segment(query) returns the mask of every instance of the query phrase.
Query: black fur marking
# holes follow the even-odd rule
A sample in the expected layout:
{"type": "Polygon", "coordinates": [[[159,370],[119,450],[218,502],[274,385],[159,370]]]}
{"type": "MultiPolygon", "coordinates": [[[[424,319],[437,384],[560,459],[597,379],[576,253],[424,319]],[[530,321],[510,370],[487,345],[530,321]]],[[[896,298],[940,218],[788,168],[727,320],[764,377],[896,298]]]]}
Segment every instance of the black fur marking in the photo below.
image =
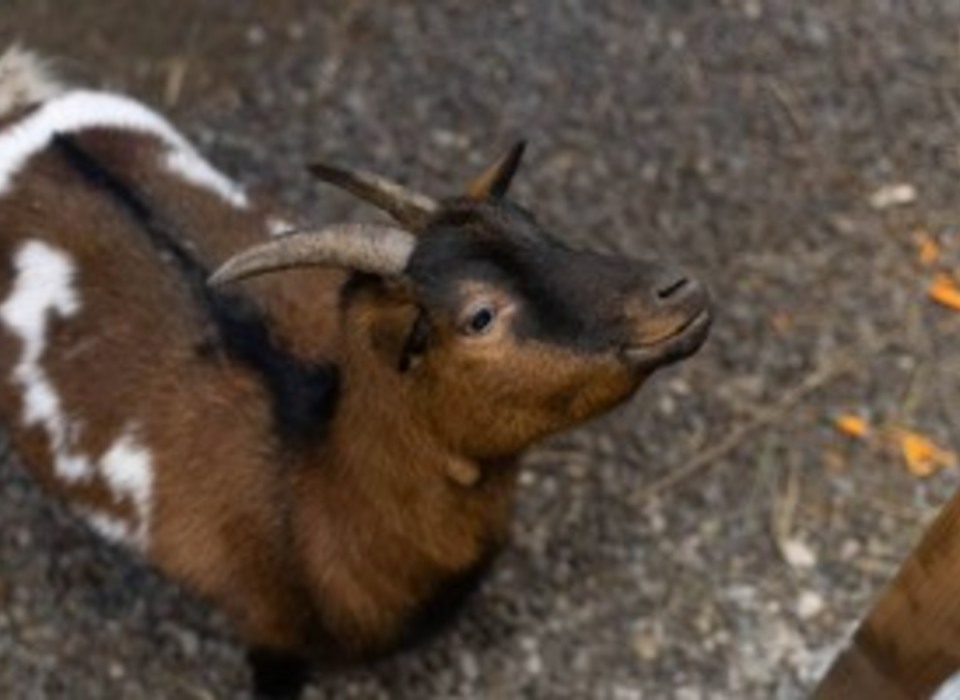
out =
{"type": "Polygon", "coordinates": [[[253,688],[255,700],[296,700],[300,697],[309,678],[309,663],[300,656],[256,646],[248,651],[247,656],[253,679],[253,688]]]}
{"type": "Polygon", "coordinates": [[[457,311],[463,281],[475,280],[502,290],[518,303],[519,309],[511,329],[517,340],[533,340],[587,354],[608,354],[618,352],[631,338],[636,324],[624,314],[628,299],[641,309],[656,283],[661,267],[650,262],[575,250],[540,227],[530,213],[509,201],[479,203],[456,199],[445,202],[446,209],[434,218],[406,267],[427,307],[457,311]]]}
{"type": "Polygon", "coordinates": [[[330,364],[316,364],[297,358],[278,346],[271,334],[262,311],[253,300],[238,293],[227,293],[206,284],[210,271],[183,244],[184,237],[177,235],[178,227],[163,217],[140,192],[112,172],[72,136],[57,133],[53,140],[54,147],[71,167],[91,185],[107,194],[138,226],[147,236],[151,245],[162,255],[170,259],[197,305],[213,328],[215,339],[202,350],[218,350],[231,359],[250,367],[262,377],[271,395],[276,428],[283,437],[298,444],[316,438],[333,417],[340,390],[339,368],[330,364]]]}
{"type": "Polygon", "coordinates": [[[426,351],[429,340],[430,325],[423,310],[419,310],[404,345],[398,365],[398,371],[405,372],[410,369],[414,361],[426,351]]]}
{"type": "Polygon", "coordinates": [[[476,592],[495,560],[499,547],[493,547],[473,566],[451,576],[442,582],[437,589],[406,622],[401,638],[400,649],[413,647],[428,641],[450,625],[453,619],[462,611],[470,597],[476,592]]]}
{"type": "MultiPolygon", "coordinates": [[[[418,290],[429,307],[445,308],[456,314],[460,303],[460,288],[465,280],[474,280],[503,290],[520,304],[520,312],[514,322],[513,333],[520,340],[531,339],[586,352],[602,351],[611,345],[610,332],[616,329],[603,312],[604,299],[602,295],[585,295],[582,287],[593,287],[582,271],[570,265],[572,253],[548,244],[537,246],[518,245],[507,239],[488,241],[466,237],[456,230],[437,231],[432,240],[418,247],[409,268],[410,276],[418,283],[418,290]]],[[[578,256],[575,263],[589,262],[578,256]]]]}

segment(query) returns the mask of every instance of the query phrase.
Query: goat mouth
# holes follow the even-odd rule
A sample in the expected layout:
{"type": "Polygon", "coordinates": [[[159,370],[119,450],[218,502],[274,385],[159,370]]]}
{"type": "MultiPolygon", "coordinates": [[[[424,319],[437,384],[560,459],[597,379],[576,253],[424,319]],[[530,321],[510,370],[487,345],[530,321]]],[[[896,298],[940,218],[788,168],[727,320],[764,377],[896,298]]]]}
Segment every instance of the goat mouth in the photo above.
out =
{"type": "Polygon", "coordinates": [[[702,346],[708,336],[712,321],[712,315],[708,307],[692,315],[675,331],[666,337],[650,343],[625,347],[622,351],[622,356],[626,363],[638,369],[651,369],[673,363],[691,356],[702,346]]]}

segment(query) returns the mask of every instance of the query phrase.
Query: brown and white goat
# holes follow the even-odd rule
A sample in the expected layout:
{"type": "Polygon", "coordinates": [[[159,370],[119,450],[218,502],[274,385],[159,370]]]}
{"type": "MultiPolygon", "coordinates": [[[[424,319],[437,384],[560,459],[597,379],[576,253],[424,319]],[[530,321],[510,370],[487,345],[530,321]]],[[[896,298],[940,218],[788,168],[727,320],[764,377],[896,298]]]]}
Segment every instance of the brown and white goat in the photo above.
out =
{"type": "Polygon", "coordinates": [[[0,62],[0,407],[18,453],[40,481],[108,538],[129,545],[164,572],[228,611],[249,645],[256,693],[262,697],[297,697],[309,662],[344,663],[388,652],[434,629],[456,609],[506,539],[519,453],[539,438],[578,423],[627,400],[654,369],[692,354],[704,341],[710,321],[706,294],[696,281],[665,265],[573,250],[543,230],[528,211],[503,198],[523,150],[517,147],[471,183],[465,196],[436,201],[369,174],[316,165],[313,172],[388,211],[396,224],[335,226],[281,235],[283,215],[216,172],[164,119],[137,102],[112,94],[63,89],[27,54],[12,50],[0,62]]]}

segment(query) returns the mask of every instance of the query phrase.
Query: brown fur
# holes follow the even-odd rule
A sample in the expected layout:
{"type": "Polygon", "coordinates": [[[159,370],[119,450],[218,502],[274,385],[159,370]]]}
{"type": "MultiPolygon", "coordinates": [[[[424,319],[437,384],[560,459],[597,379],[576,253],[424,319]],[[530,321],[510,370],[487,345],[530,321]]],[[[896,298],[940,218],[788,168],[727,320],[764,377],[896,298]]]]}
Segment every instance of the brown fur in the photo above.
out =
{"type": "MultiPolygon", "coordinates": [[[[68,252],[78,266],[81,310],[73,319],[54,322],[44,366],[69,416],[82,416],[85,427],[76,451],[100,456],[130,416],[136,416],[155,461],[155,504],[149,559],[163,570],[228,609],[250,641],[277,648],[300,649],[316,641],[299,623],[307,603],[353,651],[385,648],[412,608],[434,586],[437,575],[470,565],[505,536],[514,468],[508,467],[469,490],[448,477],[449,470],[464,469],[463,459],[424,440],[424,427],[396,422],[408,392],[362,344],[330,351],[345,341],[336,323],[342,273],[294,273],[249,284],[275,323],[273,330],[303,357],[344,360],[345,397],[327,445],[288,464],[269,448],[274,438],[262,389],[243,369],[211,366],[196,354],[208,333],[175,276],[107,197],[88,188],[53,152],[38,158],[18,179],[18,196],[0,198],[1,252],[9,261],[19,240],[38,238],[68,252]],[[398,449],[409,455],[403,470],[395,468],[398,449]],[[104,362],[104,356],[123,358],[122,362],[104,362]]],[[[217,260],[263,237],[269,209],[256,203],[249,212],[231,209],[214,195],[193,187],[185,197],[183,181],[153,166],[162,147],[152,139],[99,129],[79,139],[107,167],[138,187],[189,235],[201,259],[217,260]]],[[[13,431],[14,446],[45,484],[75,506],[129,518],[131,504],[115,503],[104,483],[66,487],[52,475],[47,437],[41,428],[13,431]]],[[[18,387],[2,382],[0,400],[10,423],[17,425],[21,411],[18,387]]],[[[19,342],[4,333],[0,335],[0,364],[11,367],[21,354],[19,342]]],[[[364,328],[364,315],[385,316],[358,307],[346,322],[364,328]]],[[[0,280],[0,290],[8,295],[12,282],[9,269],[0,280]]]]}
{"type": "MultiPolygon", "coordinates": [[[[344,303],[345,271],[294,271],[244,283],[239,289],[264,311],[276,342],[299,360],[338,365],[341,379],[339,404],[323,437],[293,450],[277,435],[264,382],[247,367],[203,350],[211,344],[211,327],[172,263],[156,253],[139,224],[112,196],[92,185],[54,149],[47,149],[19,174],[12,192],[0,198],[0,295],[9,295],[13,281],[10,260],[24,240],[42,240],[68,253],[76,265],[80,311],[72,318],[51,321],[43,367],[61,397],[64,412],[83,424],[75,449],[96,458],[133,418],[154,462],[154,506],[147,558],[163,571],[226,609],[252,645],[301,654],[312,653],[332,664],[386,651],[404,640],[419,610],[453,581],[481,566],[506,540],[516,474],[515,457],[534,440],[603,412],[629,397],[648,373],[627,365],[615,352],[588,354],[535,339],[512,337],[514,306],[504,289],[472,281],[458,293],[496,301],[500,322],[487,336],[469,337],[462,334],[463,318],[436,313],[430,352],[417,357],[410,371],[398,371],[396,362],[419,311],[415,292],[403,279],[363,286],[344,303]]],[[[75,135],[76,141],[115,177],[140,195],[200,262],[212,268],[237,251],[263,240],[273,208],[256,198],[243,210],[157,166],[166,147],[153,136],[94,128],[75,135]]],[[[117,501],[104,483],[66,485],[53,474],[48,438],[42,430],[23,428],[20,388],[0,380],[0,408],[11,426],[14,445],[42,482],[76,507],[131,519],[132,504],[117,501]]],[[[0,368],[12,368],[23,351],[18,340],[3,330],[0,334],[0,368]]],[[[677,329],[678,318],[653,315],[643,340],[657,339],[677,329]]]]}

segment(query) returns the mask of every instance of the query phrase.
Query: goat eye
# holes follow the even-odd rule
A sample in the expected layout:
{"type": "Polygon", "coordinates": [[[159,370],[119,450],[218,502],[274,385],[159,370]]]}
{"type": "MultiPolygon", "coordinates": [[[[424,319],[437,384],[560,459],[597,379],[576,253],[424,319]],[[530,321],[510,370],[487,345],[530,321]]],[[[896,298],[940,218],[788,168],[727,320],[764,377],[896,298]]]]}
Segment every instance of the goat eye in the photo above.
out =
{"type": "Polygon", "coordinates": [[[488,307],[482,307],[473,313],[470,318],[466,329],[468,334],[477,335],[482,334],[487,331],[491,327],[496,315],[494,310],[488,307]]]}

